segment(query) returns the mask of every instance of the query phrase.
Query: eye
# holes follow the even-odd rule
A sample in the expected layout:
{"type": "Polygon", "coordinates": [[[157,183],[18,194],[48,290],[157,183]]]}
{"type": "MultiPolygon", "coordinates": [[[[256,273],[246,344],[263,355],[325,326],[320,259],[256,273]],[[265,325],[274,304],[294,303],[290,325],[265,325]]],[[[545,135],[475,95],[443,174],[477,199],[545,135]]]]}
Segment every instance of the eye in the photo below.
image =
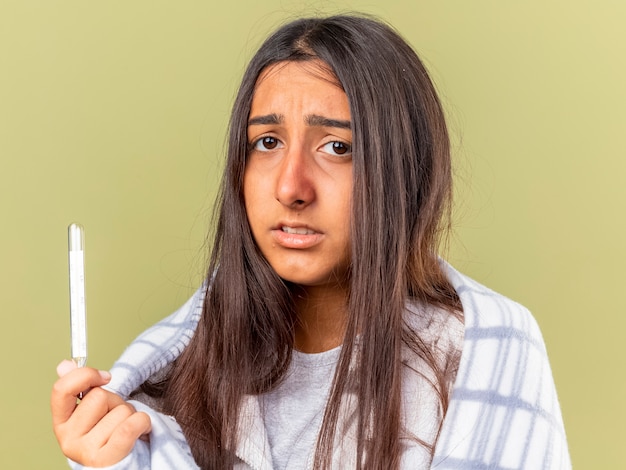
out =
{"type": "Polygon", "coordinates": [[[263,151],[267,151],[275,149],[280,147],[281,142],[277,138],[270,136],[265,136],[253,142],[251,146],[253,150],[263,151]]]}
{"type": "Polygon", "coordinates": [[[326,152],[332,155],[341,156],[351,155],[351,145],[340,141],[331,141],[321,147],[326,152]]]}

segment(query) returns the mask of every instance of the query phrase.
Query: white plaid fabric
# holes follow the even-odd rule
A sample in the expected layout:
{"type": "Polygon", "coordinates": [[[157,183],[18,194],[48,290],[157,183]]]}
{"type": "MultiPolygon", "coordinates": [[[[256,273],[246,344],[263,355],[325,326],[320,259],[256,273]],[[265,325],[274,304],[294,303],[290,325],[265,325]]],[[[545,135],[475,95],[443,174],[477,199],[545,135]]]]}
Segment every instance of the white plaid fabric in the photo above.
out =
{"type": "MultiPolygon", "coordinates": [[[[524,307],[480,285],[446,265],[446,271],[461,299],[464,308],[465,330],[461,360],[452,396],[430,468],[438,470],[468,469],[477,470],[567,470],[571,468],[563,424],[550,367],[542,337],[534,318],[524,307]]],[[[147,379],[160,371],[178,356],[188,343],[200,317],[204,289],[200,289],[183,307],[139,336],[123,354],[111,370],[113,378],[108,388],[125,397],[147,379]]],[[[138,441],[130,455],[108,470],[136,469],[165,470],[197,469],[180,428],[173,418],[158,413],[144,403],[133,401],[134,406],[152,416],[152,431],[149,443],[138,441]]],[[[236,467],[242,469],[271,470],[268,447],[257,438],[263,433],[261,418],[259,426],[246,429],[248,435],[237,454],[242,460],[236,467]]],[[[253,411],[256,400],[247,400],[245,408],[253,411]]],[[[425,468],[403,461],[403,468],[425,468]]],[[[74,469],[86,468],[71,462],[74,469]]]]}

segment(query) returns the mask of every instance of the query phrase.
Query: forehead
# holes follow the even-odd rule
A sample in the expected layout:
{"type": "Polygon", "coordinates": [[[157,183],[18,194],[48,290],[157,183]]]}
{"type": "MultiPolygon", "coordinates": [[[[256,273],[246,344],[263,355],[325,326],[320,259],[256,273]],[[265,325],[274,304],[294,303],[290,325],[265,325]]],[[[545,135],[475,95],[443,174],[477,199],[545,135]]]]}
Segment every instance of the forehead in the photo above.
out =
{"type": "Polygon", "coordinates": [[[287,76],[294,73],[301,74],[307,74],[311,76],[329,82],[342,90],[341,84],[330,66],[324,61],[317,59],[303,60],[297,61],[293,60],[274,63],[264,68],[259,75],[255,87],[256,88],[267,79],[278,74],[282,71],[285,71],[287,76]]]}
{"type": "Polygon", "coordinates": [[[321,107],[330,105],[334,108],[339,107],[346,107],[349,113],[347,97],[339,81],[331,69],[325,62],[318,60],[310,60],[306,61],[286,61],[273,64],[265,68],[258,77],[255,85],[251,111],[254,112],[255,108],[302,104],[308,102],[309,106],[317,104],[321,107]]]}

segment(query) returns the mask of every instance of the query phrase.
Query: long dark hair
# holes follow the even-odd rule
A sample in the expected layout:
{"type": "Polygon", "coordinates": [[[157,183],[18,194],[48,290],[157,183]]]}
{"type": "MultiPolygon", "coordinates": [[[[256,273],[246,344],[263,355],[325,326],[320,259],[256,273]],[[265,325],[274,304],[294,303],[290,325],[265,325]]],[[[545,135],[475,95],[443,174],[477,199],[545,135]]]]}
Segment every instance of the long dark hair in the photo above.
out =
{"type": "Polygon", "coordinates": [[[208,273],[211,278],[201,319],[191,342],[172,367],[162,389],[163,409],[176,417],[185,434],[197,463],[204,469],[233,468],[238,414],[244,394],[260,395],[278,385],[291,360],[296,313],[291,286],[278,277],[256,247],[245,213],[242,186],[247,153],[247,122],[257,79],[263,70],[277,62],[319,60],[328,66],[349,98],[353,139],[353,184],[351,230],[351,261],[345,338],[317,446],[315,468],[328,468],[338,427],[341,399],[349,389],[358,398],[357,459],[359,468],[398,468],[400,455],[402,348],[407,346],[433,370],[443,412],[447,407],[449,378],[415,331],[407,327],[404,316],[407,301],[441,308],[460,316],[459,298],[443,274],[438,257],[439,242],[449,223],[451,188],[451,168],[448,136],[440,102],[423,64],[408,44],[390,27],[376,20],[357,16],[299,19],[280,28],[263,43],[245,72],[234,106],[230,123],[228,155],[216,212],[217,221],[208,273]],[[368,437],[372,429],[376,429],[376,440],[368,437]]]}

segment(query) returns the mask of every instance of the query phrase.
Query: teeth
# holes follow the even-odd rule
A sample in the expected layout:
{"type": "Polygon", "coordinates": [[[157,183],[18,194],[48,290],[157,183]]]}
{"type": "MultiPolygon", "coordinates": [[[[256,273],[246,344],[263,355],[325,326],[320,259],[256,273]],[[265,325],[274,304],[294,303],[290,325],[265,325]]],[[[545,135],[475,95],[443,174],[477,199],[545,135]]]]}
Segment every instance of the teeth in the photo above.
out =
{"type": "Polygon", "coordinates": [[[310,235],[316,233],[312,230],[311,230],[304,228],[294,228],[286,226],[283,226],[282,229],[283,232],[291,234],[310,235]]]}

